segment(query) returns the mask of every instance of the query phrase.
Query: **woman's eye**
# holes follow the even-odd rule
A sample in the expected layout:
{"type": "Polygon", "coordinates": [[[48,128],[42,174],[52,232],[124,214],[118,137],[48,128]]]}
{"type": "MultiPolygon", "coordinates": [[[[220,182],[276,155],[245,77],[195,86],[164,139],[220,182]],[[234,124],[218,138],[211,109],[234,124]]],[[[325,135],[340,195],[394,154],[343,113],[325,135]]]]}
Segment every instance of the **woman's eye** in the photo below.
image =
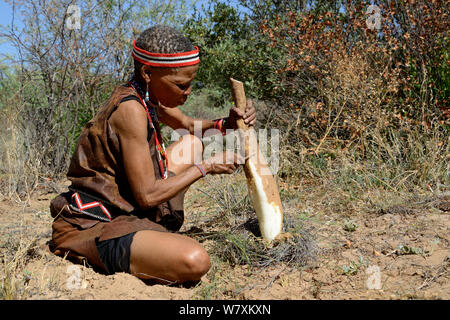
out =
{"type": "Polygon", "coordinates": [[[187,85],[177,84],[177,85],[180,89],[184,91],[189,88],[189,85],[187,85]]]}

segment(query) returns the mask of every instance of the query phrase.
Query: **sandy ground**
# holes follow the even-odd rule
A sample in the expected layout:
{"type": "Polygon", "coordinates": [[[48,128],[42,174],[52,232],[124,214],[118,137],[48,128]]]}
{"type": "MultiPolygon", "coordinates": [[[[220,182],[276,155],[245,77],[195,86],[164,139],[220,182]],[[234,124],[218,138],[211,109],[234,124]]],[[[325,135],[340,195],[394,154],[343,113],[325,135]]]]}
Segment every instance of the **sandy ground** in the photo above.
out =
{"type": "MultiPolygon", "coordinates": [[[[191,287],[155,285],[149,285],[131,275],[121,273],[108,276],[97,273],[87,266],[76,265],[63,258],[55,256],[48,251],[52,220],[49,213],[49,201],[57,194],[42,188],[28,203],[0,200],[0,246],[2,291],[0,297],[18,299],[225,299],[418,299],[450,299],[449,271],[450,259],[449,240],[449,217],[450,195],[431,196],[379,209],[373,207],[346,214],[330,207],[324,210],[327,195],[307,201],[307,190],[300,196],[284,202],[286,214],[300,214],[305,223],[310,227],[320,249],[315,262],[308,265],[295,267],[281,263],[273,267],[260,269],[246,265],[231,266],[212,257],[213,266],[201,282],[191,287]]],[[[200,180],[189,191],[186,198],[186,224],[183,230],[191,227],[205,208],[206,195],[198,191],[205,186],[200,180]]],[[[381,199],[386,195],[378,194],[377,198],[381,199]]]]}

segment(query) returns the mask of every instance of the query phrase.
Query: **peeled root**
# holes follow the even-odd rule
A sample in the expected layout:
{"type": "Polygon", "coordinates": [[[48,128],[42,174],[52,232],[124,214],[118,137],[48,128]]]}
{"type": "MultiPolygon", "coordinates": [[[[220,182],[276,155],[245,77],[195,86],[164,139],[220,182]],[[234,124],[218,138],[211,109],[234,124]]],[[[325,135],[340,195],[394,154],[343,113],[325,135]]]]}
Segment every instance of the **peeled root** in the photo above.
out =
{"type": "MultiPolygon", "coordinates": [[[[276,182],[264,157],[260,151],[256,137],[256,134],[253,128],[246,125],[241,118],[237,123],[238,128],[241,131],[245,149],[245,156],[246,160],[244,167],[249,191],[249,195],[257,216],[262,237],[270,242],[282,231],[283,219],[282,206],[276,182]]],[[[244,90],[243,83],[234,79],[230,79],[233,96],[236,107],[245,112],[247,103],[244,90]]]]}
{"type": "Polygon", "coordinates": [[[282,231],[283,219],[282,209],[278,194],[278,190],[273,190],[274,187],[272,183],[275,183],[272,176],[262,175],[260,170],[258,173],[257,164],[254,163],[254,158],[251,158],[246,164],[246,173],[249,190],[249,194],[251,199],[257,216],[262,237],[267,240],[272,241],[282,231]]]}

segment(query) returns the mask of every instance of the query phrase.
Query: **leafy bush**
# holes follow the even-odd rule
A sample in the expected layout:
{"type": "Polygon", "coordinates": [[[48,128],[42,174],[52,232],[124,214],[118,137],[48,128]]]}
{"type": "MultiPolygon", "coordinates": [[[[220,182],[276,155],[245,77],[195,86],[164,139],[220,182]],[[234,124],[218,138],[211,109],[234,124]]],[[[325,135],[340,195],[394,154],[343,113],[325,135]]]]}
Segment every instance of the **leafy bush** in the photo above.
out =
{"type": "Polygon", "coordinates": [[[245,83],[247,96],[252,97],[261,97],[267,95],[275,84],[274,72],[267,63],[269,57],[275,58],[280,52],[269,48],[267,39],[263,38],[251,22],[248,16],[229,4],[217,0],[211,2],[208,7],[197,13],[187,21],[184,30],[187,36],[200,47],[201,63],[197,78],[203,85],[220,90],[221,94],[217,97],[216,106],[221,105],[230,99],[229,78],[232,77],[245,83]]]}
{"type": "Polygon", "coordinates": [[[279,177],[298,181],[305,176],[316,178],[332,174],[334,180],[354,189],[363,187],[408,188],[414,185],[437,187],[448,184],[449,122],[448,102],[449,92],[449,70],[448,3],[444,1],[392,1],[382,0],[375,2],[381,10],[381,30],[368,29],[366,9],[373,2],[363,0],[303,1],[241,0],[237,2],[211,1],[192,12],[185,1],[163,5],[160,1],[143,2],[135,0],[103,1],[81,1],[82,32],[65,28],[67,6],[73,1],[47,0],[44,5],[38,0],[17,3],[23,14],[24,30],[1,29],[0,37],[7,40],[21,52],[15,61],[7,61],[12,65],[20,66],[10,74],[1,66],[0,105],[1,137],[0,158],[0,191],[7,194],[27,193],[48,178],[64,174],[81,128],[96,112],[99,105],[106,100],[114,86],[127,80],[131,70],[130,44],[140,31],[154,23],[164,23],[178,26],[199,47],[202,60],[192,96],[182,109],[192,116],[212,118],[226,115],[231,99],[228,78],[232,77],[244,82],[247,96],[265,102],[258,105],[259,125],[276,127],[282,131],[279,177]]]}
{"type": "Polygon", "coordinates": [[[120,0],[116,1],[79,1],[81,24],[79,29],[68,28],[67,23],[70,16],[68,9],[74,1],[38,0],[15,3],[15,10],[20,11],[23,27],[21,31],[14,27],[0,29],[0,40],[6,40],[21,53],[4,61],[12,66],[10,75],[5,74],[2,67],[2,80],[0,100],[0,122],[7,125],[1,137],[0,159],[4,160],[0,165],[0,192],[9,196],[17,196],[21,199],[29,195],[40,184],[44,184],[50,179],[57,178],[66,173],[68,165],[78,138],[84,124],[94,116],[101,104],[105,102],[115,86],[128,80],[132,69],[132,59],[130,55],[130,46],[133,39],[145,28],[154,23],[176,24],[183,21],[187,8],[184,1],[164,5],[159,1],[120,0]]]}
{"type": "MultiPolygon", "coordinates": [[[[448,5],[443,2],[411,1],[405,2],[395,1],[378,3],[382,11],[381,30],[368,29],[366,10],[371,3],[367,1],[349,1],[333,10],[329,7],[313,7],[310,11],[300,12],[288,11],[277,15],[273,21],[265,21],[260,30],[271,40],[271,47],[284,52],[282,58],[269,61],[277,72],[278,85],[273,95],[280,109],[272,123],[284,130],[283,152],[285,157],[302,161],[303,155],[309,153],[319,157],[322,152],[329,153],[340,151],[341,156],[352,157],[355,166],[364,163],[364,168],[375,167],[375,176],[379,179],[395,179],[405,172],[413,173],[407,179],[412,183],[424,185],[430,183],[435,186],[448,182],[445,163],[448,150],[448,112],[441,107],[447,104],[448,64],[443,66],[442,59],[448,52],[448,19],[441,19],[447,16],[448,5]],[[419,169],[419,165],[425,168],[431,159],[433,168],[439,168],[439,173],[419,169]]],[[[286,167],[282,167],[281,174],[286,173],[286,167]]]]}

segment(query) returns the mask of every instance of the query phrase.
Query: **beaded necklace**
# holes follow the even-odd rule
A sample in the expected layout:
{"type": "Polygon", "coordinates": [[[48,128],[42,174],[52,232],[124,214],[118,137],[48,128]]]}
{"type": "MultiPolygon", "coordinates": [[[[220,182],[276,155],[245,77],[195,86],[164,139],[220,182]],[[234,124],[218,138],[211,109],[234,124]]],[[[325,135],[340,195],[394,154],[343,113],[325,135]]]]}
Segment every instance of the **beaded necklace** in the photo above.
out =
{"type": "Polygon", "coordinates": [[[149,122],[151,128],[153,129],[156,145],[158,159],[160,172],[163,179],[168,179],[168,160],[165,148],[164,142],[157,137],[162,137],[159,128],[159,124],[156,112],[156,104],[150,101],[147,95],[144,96],[144,93],[138,82],[134,78],[128,82],[128,86],[132,87],[136,91],[141,102],[145,108],[149,122]],[[148,102],[151,108],[150,111],[147,105],[146,101],[148,102]]]}

